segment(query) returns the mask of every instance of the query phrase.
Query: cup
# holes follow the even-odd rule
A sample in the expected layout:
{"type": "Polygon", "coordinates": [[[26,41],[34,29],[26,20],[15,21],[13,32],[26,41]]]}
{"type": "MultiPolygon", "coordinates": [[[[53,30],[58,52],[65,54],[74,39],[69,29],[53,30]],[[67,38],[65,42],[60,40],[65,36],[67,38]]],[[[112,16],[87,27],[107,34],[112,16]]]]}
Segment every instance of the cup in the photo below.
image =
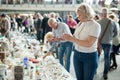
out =
{"type": "Polygon", "coordinates": [[[40,47],[40,51],[42,54],[43,50],[43,46],[40,47]]]}

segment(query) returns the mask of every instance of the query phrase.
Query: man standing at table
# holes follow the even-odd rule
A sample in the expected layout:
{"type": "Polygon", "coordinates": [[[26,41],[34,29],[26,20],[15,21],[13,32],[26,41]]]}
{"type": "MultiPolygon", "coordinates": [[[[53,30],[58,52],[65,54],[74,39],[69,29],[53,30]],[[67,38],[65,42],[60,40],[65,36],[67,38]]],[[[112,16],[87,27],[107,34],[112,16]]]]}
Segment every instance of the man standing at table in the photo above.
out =
{"type": "Polygon", "coordinates": [[[73,49],[73,43],[68,41],[66,41],[61,38],[63,34],[63,33],[67,33],[71,35],[72,35],[68,26],[68,25],[62,22],[56,22],[58,21],[54,18],[50,18],[48,21],[48,25],[52,28],[52,31],[54,35],[54,38],[50,40],[47,41],[52,42],[54,42],[59,41],[60,45],[58,51],[58,55],[60,63],[60,64],[64,66],[64,62],[63,59],[64,55],[66,55],[66,59],[65,63],[66,63],[65,67],[68,72],[70,71],[70,61],[71,53],[73,49]]]}

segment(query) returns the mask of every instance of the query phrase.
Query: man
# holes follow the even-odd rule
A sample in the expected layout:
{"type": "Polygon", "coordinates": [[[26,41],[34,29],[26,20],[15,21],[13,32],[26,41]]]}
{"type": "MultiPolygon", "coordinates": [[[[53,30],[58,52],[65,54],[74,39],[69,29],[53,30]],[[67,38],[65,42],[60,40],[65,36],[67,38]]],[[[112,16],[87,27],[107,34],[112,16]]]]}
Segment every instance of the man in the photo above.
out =
{"type": "Polygon", "coordinates": [[[2,14],[1,17],[0,29],[0,33],[4,36],[10,40],[10,21],[7,16],[8,15],[2,14]]]}
{"type": "Polygon", "coordinates": [[[53,31],[52,30],[49,26],[48,24],[48,20],[49,18],[47,14],[44,14],[43,16],[42,25],[43,26],[41,26],[43,30],[42,40],[44,43],[44,38],[45,34],[49,32],[49,31],[53,31]]]}
{"type": "Polygon", "coordinates": [[[102,19],[98,21],[100,23],[101,27],[101,32],[100,39],[102,34],[103,36],[104,31],[107,26],[108,23],[108,27],[106,31],[105,32],[104,36],[101,41],[101,43],[104,53],[104,61],[105,59],[104,68],[103,77],[104,79],[108,79],[108,73],[110,66],[110,53],[112,45],[112,41],[113,37],[115,37],[117,35],[117,31],[116,27],[115,22],[114,22],[107,17],[108,16],[108,12],[107,8],[103,8],[102,10],[101,17],[102,15],[102,19]]]}
{"type": "Polygon", "coordinates": [[[72,35],[68,26],[68,25],[62,22],[56,22],[58,21],[54,18],[50,18],[48,21],[48,25],[52,28],[52,31],[54,35],[54,38],[50,40],[47,41],[52,42],[59,41],[60,45],[59,47],[58,54],[59,60],[61,65],[65,65],[64,64],[63,58],[66,53],[66,62],[64,63],[66,63],[65,67],[68,72],[70,71],[70,61],[71,53],[73,49],[73,43],[68,41],[66,41],[61,38],[64,33],[68,33],[68,34],[72,35]]]}
{"type": "Polygon", "coordinates": [[[40,13],[36,13],[35,16],[34,26],[36,30],[37,34],[36,33],[37,39],[38,41],[42,40],[42,33],[43,35],[42,30],[42,26],[41,28],[42,20],[40,18],[40,13]]]}

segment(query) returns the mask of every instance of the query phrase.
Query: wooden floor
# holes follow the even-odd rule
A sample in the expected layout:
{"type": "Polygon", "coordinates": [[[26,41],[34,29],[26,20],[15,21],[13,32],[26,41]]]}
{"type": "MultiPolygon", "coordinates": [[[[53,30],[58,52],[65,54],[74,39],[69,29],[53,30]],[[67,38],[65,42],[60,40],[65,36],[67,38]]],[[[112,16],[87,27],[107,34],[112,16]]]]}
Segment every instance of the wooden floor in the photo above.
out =
{"type": "MultiPolygon", "coordinates": [[[[117,59],[118,66],[116,70],[113,70],[108,73],[108,80],[120,80],[120,55],[116,55],[117,59]]],[[[103,70],[104,64],[104,60],[103,56],[104,58],[103,53],[100,57],[99,61],[99,65],[97,70],[97,74],[95,75],[94,80],[104,80],[102,76],[103,76],[103,70]]],[[[75,79],[76,80],[75,73],[74,74],[73,60],[73,54],[72,52],[71,61],[71,66],[70,73],[75,79]]]]}

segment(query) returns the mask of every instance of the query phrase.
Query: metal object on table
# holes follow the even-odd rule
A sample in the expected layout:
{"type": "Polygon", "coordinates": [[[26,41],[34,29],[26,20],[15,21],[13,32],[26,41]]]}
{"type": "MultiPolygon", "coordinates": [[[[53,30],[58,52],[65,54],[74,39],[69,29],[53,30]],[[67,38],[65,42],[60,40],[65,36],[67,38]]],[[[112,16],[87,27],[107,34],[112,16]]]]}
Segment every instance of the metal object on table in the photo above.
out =
{"type": "Polygon", "coordinates": [[[24,76],[24,71],[23,66],[15,66],[14,69],[14,80],[23,80],[24,76]]]}

